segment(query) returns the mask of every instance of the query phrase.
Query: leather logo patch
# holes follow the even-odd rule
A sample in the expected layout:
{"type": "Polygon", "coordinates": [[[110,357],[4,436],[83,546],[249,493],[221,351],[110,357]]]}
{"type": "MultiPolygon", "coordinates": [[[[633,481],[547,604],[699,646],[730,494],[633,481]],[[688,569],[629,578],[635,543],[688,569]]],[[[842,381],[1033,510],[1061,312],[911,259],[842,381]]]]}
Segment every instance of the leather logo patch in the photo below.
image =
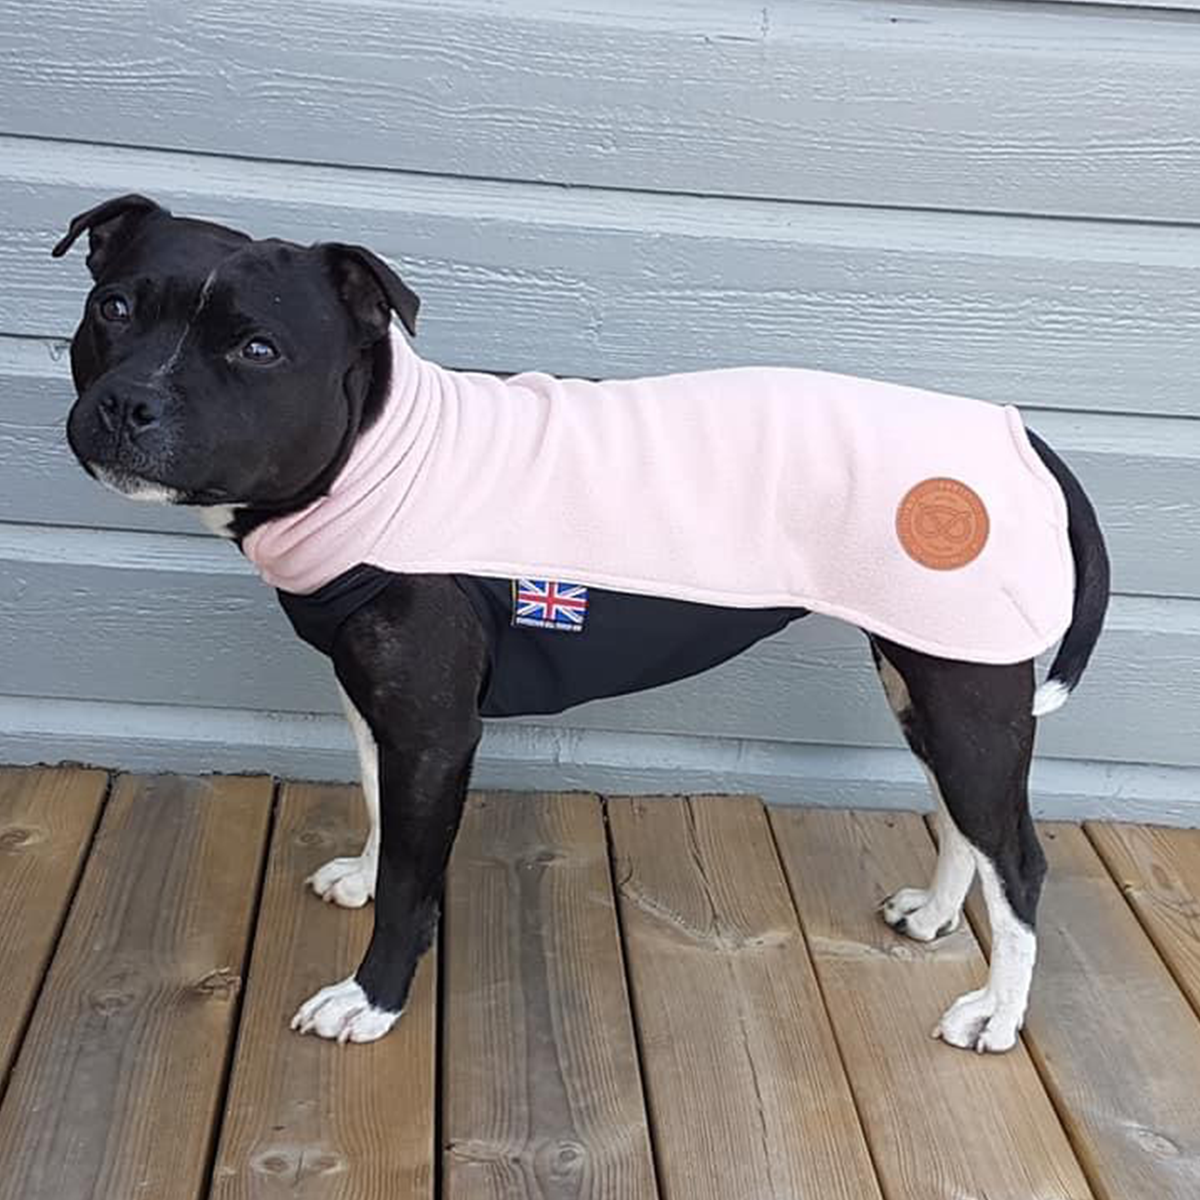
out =
{"type": "Polygon", "coordinates": [[[896,516],[896,529],[900,542],[910,557],[922,565],[935,570],[949,570],[964,567],[978,557],[985,545],[989,531],[988,513],[980,497],[967,485],[953,478],[937,477],[924,480],[910,489],[899,504],[896,516]]]}

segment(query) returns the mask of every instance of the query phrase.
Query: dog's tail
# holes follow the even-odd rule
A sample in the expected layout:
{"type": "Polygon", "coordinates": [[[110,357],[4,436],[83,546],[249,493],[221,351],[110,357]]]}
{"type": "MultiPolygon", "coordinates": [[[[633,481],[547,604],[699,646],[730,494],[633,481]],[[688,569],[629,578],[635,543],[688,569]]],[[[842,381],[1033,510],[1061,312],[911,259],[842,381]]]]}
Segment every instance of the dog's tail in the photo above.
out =
{"type": "Polygon", "coordinates": [[[1053,712],[1064,704],[1082,676],[1101,631],[1110,594],[1110,567],[1103,536],[1093,507],[1078,481],[1062,461],[1044,441],[1031,431],[1027,431],[1031,444],[1062,489],[1068,509],[1068,535],[1075,568],[1075,590],[1071,622],[1045,680],[1035,691],[1032,714],[1042,716],[1053,712]]]}

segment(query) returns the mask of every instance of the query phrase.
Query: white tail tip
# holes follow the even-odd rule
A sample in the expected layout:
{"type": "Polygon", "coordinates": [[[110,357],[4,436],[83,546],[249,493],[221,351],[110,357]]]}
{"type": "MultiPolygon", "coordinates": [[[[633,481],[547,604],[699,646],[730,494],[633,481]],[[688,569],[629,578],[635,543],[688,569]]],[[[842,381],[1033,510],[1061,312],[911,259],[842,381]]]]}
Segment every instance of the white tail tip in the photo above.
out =
{"type": "Polygon", "coordinates": [[[1060,681],[1054,680],[1048,680],[1036,689],[1032,707],[1032,712],[1035,717],[1040,717],[1054,712],[1065,704],[1070,695],[1070,689],[1060,681]]]}

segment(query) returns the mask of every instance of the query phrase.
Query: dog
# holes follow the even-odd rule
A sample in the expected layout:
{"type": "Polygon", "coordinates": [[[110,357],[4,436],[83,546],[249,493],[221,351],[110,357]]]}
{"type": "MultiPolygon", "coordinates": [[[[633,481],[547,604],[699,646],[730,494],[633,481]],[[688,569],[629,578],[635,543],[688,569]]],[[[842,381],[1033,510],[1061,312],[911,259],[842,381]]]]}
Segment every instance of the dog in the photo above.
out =
{"type": "Polygon", "coordinates": [[[986,1053],[1009,1050],[1023,1025],[1036,953],[1035,917],[1045,869],[1026,794],[1037,717],[1061,705],[1081,677],[1101,630],[1109,593],[1109,563],[1094,509],[1076,479],[1049,447],[1000,406],[797,370],[709,372],[600,385],[533,375],[505,379],[444,370],[418,357],[395,323],[414,336],[419,299],[392,268],[363,246],[260,240],[219,224],[175,216],[148,198],[127,194],[77,215],[52,254],[61,257],[86,230],[92,287],[70,349],[76,397],[67,421],[68,442],[85,471],[131,499],[192,506],[210,530],[234,541],[275,586],[298,633],[330,656],[359,756],[371,832],[360,855],[328,862],[307,881],[321,898],[353,908],[375,900],[373,940],[355,974],[320,990],[295,1013],[293,1029],[346,1043],[379,1039],[401,1016],[418,960],[430,943],[484,716],[559,711],[587,698],[638,690],[707,669],[816,608],[859,623],[903,736],[927,772],[937,809],[939,853],[932,883],[895,892],[881,908],[894,931],[928,943],[956,929],[974,875],[980,875],[994,943],[987,985],[953,1002],[934,1031],[949,1044],[986,1053]],[[946,455],[967,456],[987,486],[930,469],[946,455]],[[1033,655],[1062,638],[1046,682],[1035,689],[1033,655]],[[878,492],[889,507],[881,516],[859,501],[878,492]]]}

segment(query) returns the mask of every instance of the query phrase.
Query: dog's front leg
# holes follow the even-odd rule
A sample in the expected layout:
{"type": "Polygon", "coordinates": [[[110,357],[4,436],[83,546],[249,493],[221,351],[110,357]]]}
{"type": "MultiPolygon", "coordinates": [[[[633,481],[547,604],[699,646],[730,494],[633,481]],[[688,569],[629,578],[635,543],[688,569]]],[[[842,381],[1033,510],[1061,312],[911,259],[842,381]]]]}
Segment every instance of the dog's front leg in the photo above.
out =
{"type": "Polygon", "coordinates": [[[339,691],[344,711],[354,739],[359,760],[361,786],[368,819],[368,835],[359,855],[337,857],[323,864],[305,882],[324,900],[349,908],[361,907],[374,897],[379,853],[379,754],[375,739],[367,722],[341,685],[339,691]]]}
{"type": "Polygon", "coordinates": [[[380,825],[373,936],[365,958],[353,976],[320,990],[300,1007],[292,1028],[340,1041],[371,1042],[386,1033],[401,1015],[418,961],[435,931],[447,862],[462,811],[474,754],[482,731],[478,705],[487,662],[486,642],[476,615],[458,586],[445,576],[401,577],[346,622],[335,646],[334,666],[351,707],[368,728],[377,760],[380,825]]]}
{"type": "Polygon", "coordinates": [[[402,1013],[418,961],[431,942],[436,927],[446,865],[462,811],[475,743],[453,745],[380,747],[381,835],[373,934],[367,953],[354,975],[321,990],[302,1005],[292,1021],[293,1028],[343,1042],[370,1042],[386,1034],[402,1013]]]}

